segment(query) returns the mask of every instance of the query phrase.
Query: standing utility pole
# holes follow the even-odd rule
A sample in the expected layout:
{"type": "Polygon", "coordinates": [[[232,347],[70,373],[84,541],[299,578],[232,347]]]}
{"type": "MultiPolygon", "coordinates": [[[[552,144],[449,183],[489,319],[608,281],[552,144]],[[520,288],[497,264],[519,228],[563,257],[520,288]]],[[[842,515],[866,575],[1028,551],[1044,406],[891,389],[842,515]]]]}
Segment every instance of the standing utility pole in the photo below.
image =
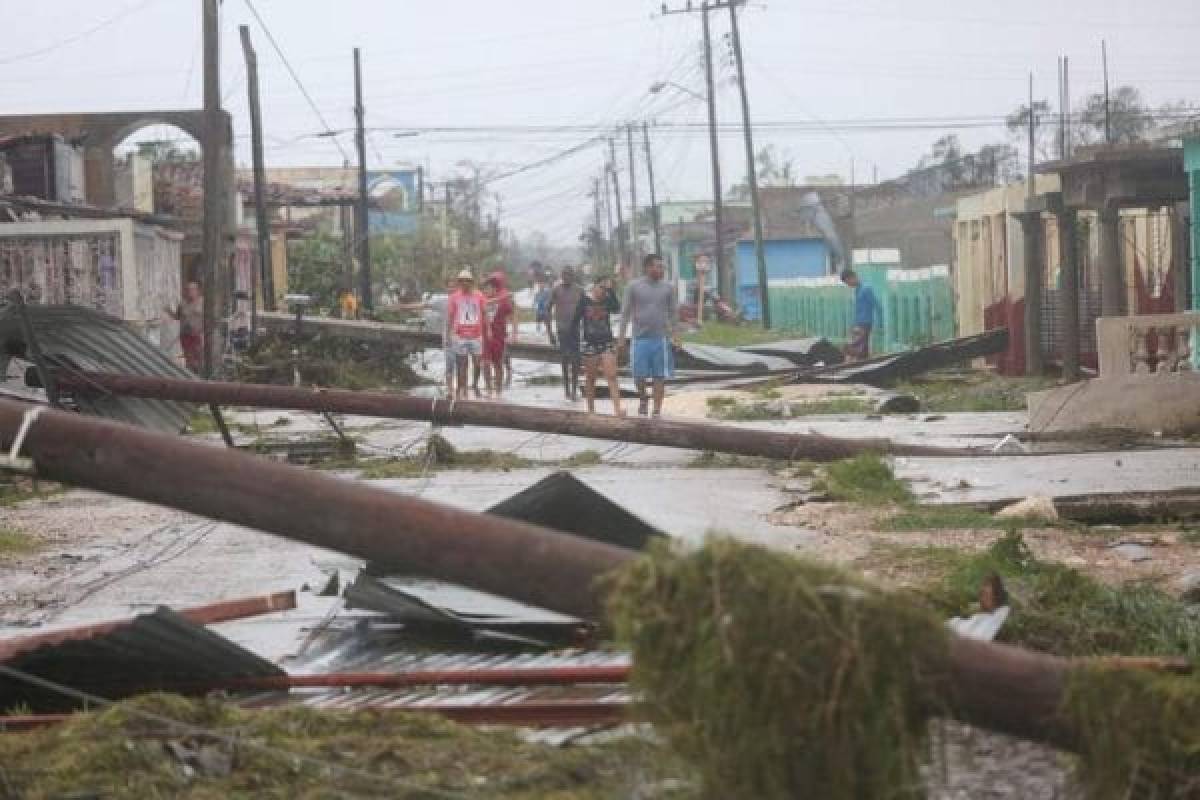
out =
{"type": "MultiPolygon", "coordinates": [[[[270,227],[264,196],[265,172],[263,153],[261,115],[256,54],[252,45],[248,26],[242,24],[239,28],[246,66],[251,127],[253,172],[256,226],[259,256],[258,274],[262,277],[256,283],[261,286],[263,307],[270,312],[275,310],[276,299],[273,278],[270,227]]],[[[251,296],[252,332],[256,330],[258,300],[256,291],[252,289],[251,296]]]]}
{"type": "Polygon", "coordinates": [[[629,264],[629,249],[627,241],[627,230],[624,223],[619,178],[616,163],[615,138],[609,138],[610,150],[609,172],[613,183],[613,195],[617,218],[617,232],[620,239],[620,251],[619,262],[623,264],[629,264]]]}
{"type": "Polygon", "coordinates": [[[218,317],[222,315],[224,297],[223,288],[224,242],[224,192],[227,188],[224,174],[222,130],[224,123],[221,111],[219,68],[219,19],[218,0],[203,0],[204,129],[203,152],[203,237],[201,266],[202,274],[195,276],[203,285],[203,368],[206,377],[215,377],[218,317]]]}
{"type": "Polygon", "coordinates": [[[633,138],[633,124],[626,124],[627,154],[630,177],[631,212],[630,222],[631,232],[630,240],[631,260],[636,262],[640,259],[642,248],[641,249],[640,227],[638,219],[638,210],[636,186],[636,169],[634,157],[633,138]]]}
{"type": "Polygon", "coordinates": [[[654,241],[654,250],[659,256],[663,256],[661,244],[660,216],[657,201],[653,167],[652,152],[649,138],[647,121],[642,121],[643,140],[648,177],[651,209],[651,217],[654,241]]]}
{"type": "Polygon", "coordinates": [[[359,48],[354,48],[355,105],[356,127],[356,143],[358,159],[358,201],[356,207],[355,232],[359,265],[359,290],[362,307],[369,312],[373,308],[372,286],[369,241],[368,196],[364,119],[362,96],[361,61],[359,48]]]}
{"type": "Polygon", "coordinates": [[[762,326],[768,330],[771,326],[767,266],[765,257],[761,208],[752,133],[752,129],[745,75],[744,63],[737,16],[737,4],[732,3],[728,6],[730,15],[731,33],[741,100],[749,187],[750,187],[755,241],[755,251],[758,275],[762,326]]]}
{"type": "Polygon", "coordinates": [[[606,167],[603,171],[604,188],[601,196],[604,211],[605,231],[605,238],[608,254],[614,269],[619,268],[620,257],[613,236],[613,218],[610,201],[610,173],[606,167]]]}
{"type": "Polygon", "coordinates": [[[735,269],[727,263],[724,244],[722,184],[717,129],[717,116],[714,87],[715,83],[709,16],[711,11],[725,7],[725,2],[703,2],[699,9],[693,8],[690,1],[685,8],[670,10],[663,8],[664,15],[697,12],[701,13],[704,53],[706,89],[705,97],[708,116],[710,166],[712,182],[714,225],[714,249],[713,256],[720,294],[732,303],[736,296],[736,286],[735,269]]]}
{"type": "Polygon", "coordinates": [[[1102,61],[1104,88],[1105,118],[1105,143],[1111,145],[1112,143],[1111,120],[1110,94],[1106,45],[1105,40],[1102,40],[1102,61]]]}
{"type": "Polygon", "coordinates": [[[1027,196],[1032,199],[1035,194],[1035,157],[1036,115],[1035,110],[1033,84],[1034,80],[1032,71],[1029,76],[1028,135],[1028,169],[1027,196]]]}

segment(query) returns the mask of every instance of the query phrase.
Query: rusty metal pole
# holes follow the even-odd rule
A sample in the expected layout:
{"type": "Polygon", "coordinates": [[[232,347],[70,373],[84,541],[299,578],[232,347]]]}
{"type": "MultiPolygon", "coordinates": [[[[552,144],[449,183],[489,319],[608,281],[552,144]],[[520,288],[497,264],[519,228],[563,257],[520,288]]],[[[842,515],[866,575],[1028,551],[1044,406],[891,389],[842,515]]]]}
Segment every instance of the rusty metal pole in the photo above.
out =
{"type": "MultiPolygon", "coordinates": [[[[34,421],[23,443],[22,454],[33,459],[39,477],[171,507],[367,559],[408,564],[414,573],[484,591],[587,619],[600,619],[604,607],[594,581],[635,557],[632,551],[496,516],[476,514],[244,454],[76,414],[45,409],[34,421]]],[[[0,399],[0,443],[9,448],[31,406],[0,399]]]]}
{"type": "Polygon", "coordinates": [[[475,425],[505,428],[786,460],[832,461],[869,452],[900,455],[956,456],[969,455],[974,451],[897,443],[882,439],[844,439],[812,434],[782,432],[685,421],[608,417],[566,410],[493,403],[434,399],[385,393],[328,389],[314,390],[281,386],[175,379],[158,377],[60,371],[56,373],[60,388],[77,392],[104,391],[122,395],[197,403],[341,413],[377,417],[428,421],[444,425],[475,425]]]}

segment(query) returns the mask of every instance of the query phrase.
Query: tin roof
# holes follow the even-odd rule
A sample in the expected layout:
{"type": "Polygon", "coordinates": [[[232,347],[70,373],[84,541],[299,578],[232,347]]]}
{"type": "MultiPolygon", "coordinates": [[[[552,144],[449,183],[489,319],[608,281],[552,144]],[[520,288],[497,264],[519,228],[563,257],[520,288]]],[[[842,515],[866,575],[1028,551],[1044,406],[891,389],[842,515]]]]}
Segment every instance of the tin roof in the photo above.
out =
{"type": "MultiPolygon", "coordinates": [[[[164,606],[154,612],[138,616],[107,631],[98,632],[93,628],[79,629],[79,636],[17,653],[4,662],[5,666],[109,699],[118,698],[184,683],[215,682],[228,678],[284,675],[279,667],[164,606]]],[[[0,675],[0,708],[10,708],[25,704],[38,711],[59,710],[76,706],[76,700],[0,675]]]]}
{"type": "MultiPolygon", "coordinates": [[[[189,379],[194,377],[177,364],[164,352],[119,319],[87,307],[64,305],[25,305],[42,353],[64,364],[85,370],[134,375],[162,376],[189,379]]],[[[193,412],[189,405],[161,400],[134,398],[104,393],[74,398],[81,410],[87,413],[164,432],[179,433],[193,412]]],[[[10,304],[0,306],[0,362],[6,359],[6,355],[25,352],[25,337],[18,309],[10,304]]]]}

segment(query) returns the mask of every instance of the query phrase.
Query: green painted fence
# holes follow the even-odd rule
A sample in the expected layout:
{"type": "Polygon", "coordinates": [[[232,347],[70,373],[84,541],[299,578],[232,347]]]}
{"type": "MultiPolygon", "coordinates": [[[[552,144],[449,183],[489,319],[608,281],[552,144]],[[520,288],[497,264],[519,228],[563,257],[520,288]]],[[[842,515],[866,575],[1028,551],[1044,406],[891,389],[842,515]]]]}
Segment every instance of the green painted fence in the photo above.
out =
{"type": "MultiPolygon", "coordinates": [[[[948,269],[944,267],[901,269],[893,266],[859,265],[854,267],[865,285],[871,286],[882,306],[883,325],[873,330],[871,348],[875,353],[899,351],[955,337],[954,299],[948,269]]],[[[772,323],[776,328],[809,336],[820,336],[835,341],[845,341],[853,320],[853,291],[834,276],[771,282],[770,289],[772,323]]]]}

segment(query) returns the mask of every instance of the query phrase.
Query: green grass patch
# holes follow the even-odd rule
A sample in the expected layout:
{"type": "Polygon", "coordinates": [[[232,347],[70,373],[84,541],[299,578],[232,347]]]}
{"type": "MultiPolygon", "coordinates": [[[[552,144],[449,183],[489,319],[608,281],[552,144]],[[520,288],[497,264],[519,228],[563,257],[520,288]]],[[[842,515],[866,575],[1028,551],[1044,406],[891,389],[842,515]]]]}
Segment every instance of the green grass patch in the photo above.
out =
{"type": "Polygon", "coordinates": [[[577,468],[595,466],[600,465],[603,461],[602,455],[597,451],[588,449],[574,454],[563,460],[561,465],[566,468],[577,468]]]}
{"type": "Polygon", "coordinates": [[[781,401],[739,403],[736,398],[721,396],[707,398],[708,417],[728,421],[774,420],[814,415],[853,413],[866,413],[873,410],[873,405],[866,400],[856,397],[834,397],[823,399],[785,403],[781,401]]]}
{"type": "Polygon", "coordinates": [[[920,506],[901,511],[879,521],[876,526],[876,530],[894,532],[917,532],[937,530],[1017,530],[1031,528],[1056,527],[1059,523],[1038,519],[1021,519],[1001,518],[989,513],[961,507],[940,507],[920,506]]]}
{"type": "Polygon", "coordinates": [[[0,557],[19,555],[38,549],[38,543],[26,534],[10,528],[0,527],[0,557]]]}
{"type": "Polygon", "coordinates": [[[705,323],[697,330],[683,336],[683,341],[696,344],[730,347],[736,347],[782,341],[795,337],[797,333],[765,330],[761,327],[751,324],[736,324],[713,321],[705,323]]]}
{"type": "Polygon", "coordinates": [[[1187,605],[1148,584],[1132,584],[1116,587],[1105,585],[1070,567],[1036,559],[1019,533],[1008,533],[981,554],[959,554],[959,561],[929,593],[933,602],[950,614],[970,613],[984,578],[994,573],[1004,581],[1012,599],[1013,613],[1000,638],[1041,651],[1066,656],[1090,656],[1107,654],[1181,656],[1194,660],[1200,656],[1200,617],[1191,612],[1187,605]]]}
{"type": "Polygon", "coordinates": [[[57,483],[42,481],[31,481],[26,484],[23,480],[22,483],[6,483],[0,482],[0,508],[12,506],[31,500],[47,498],[65,492],[67,488],[57,483]]]}
{"type": "Polygon", "coordinates": [[[565,748],[525,742],[508,730],[480,730],[424,714],[383,711],[338,712],[294,707],[276,710],[243,710],[216,701],[155,694],[127,700],[101,712],[74,715],[63,724],[25,734],[0,736],[0,764],[5,765],[2,784],[13,797],[233,798],[299,798],[368,797],[421,798],[470,797],[485,800],[598,800],[602,798],[642,796],[646,788],[670,781],[686,788],[653,794],[666,800],[695,797],[693,774],[663,747],[641,738],[565,748]],[[206,751],[213,762],[228,758],[229,772],[186,768],[163,744],[169,740],[206,751]],[[140,717],[139,711],[213,730],[238,740],[237,746],[140,717]]]}
{"type": "Polygon", "coordinates": [[[831,463],[824,467],[814,484],[814,491],[825,494],[832,500],[839,502],[849,502],[872,506],[879,506],[893,504],[903,506],[912,505],[913,495],[906,483],[896,478],[891,468],[880,456],[873,454],[863,454],[853,458],[831,463]]]}
{"type": "Polygon", "coordinates": [[[686,466],[693,469],[757,468],[774,468],[778,463],[766,458],[745,456],[708,451],[704,451],[692,459],[686,466]]]}
{"type": "Polygon", "coordinates": [[[1041,377],[1005,377],[983,372],[976,372],[950,378],[939,379],[935,376],[901,383],[894,388],[900,393],[913,395],[920,400],[922,408],[929,412],[969,412],[1020,411],[1026,409],[1025,394],[1054,387],[1058,384],[1054,379],[1041,377]]]}

